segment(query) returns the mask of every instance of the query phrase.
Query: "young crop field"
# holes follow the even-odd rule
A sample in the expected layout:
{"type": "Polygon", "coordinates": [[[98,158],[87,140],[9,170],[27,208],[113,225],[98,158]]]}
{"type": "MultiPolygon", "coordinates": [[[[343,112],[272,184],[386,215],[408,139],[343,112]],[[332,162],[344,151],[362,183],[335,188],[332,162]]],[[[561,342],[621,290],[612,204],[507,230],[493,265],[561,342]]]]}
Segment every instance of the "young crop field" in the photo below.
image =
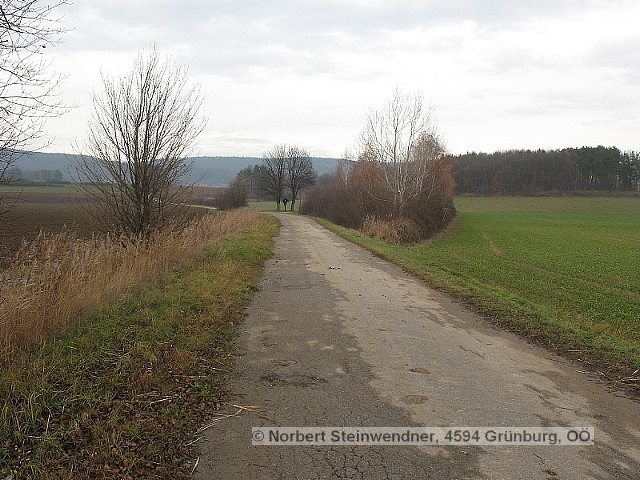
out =
{"type": "Polygon", "coordinates": [[[590,363],[600,370],[617,371],[620,380],[638,383],[637,370],[640,366],[640,198],[519,197],[497,198],[457,197],[458,218],[453,226],[437,239],[408,246],[391,245],[376,241],[353,231],[341,230],[342,234],[416,274],[433,286],[464,300],[499,322],[568,354],[590,363]]]}

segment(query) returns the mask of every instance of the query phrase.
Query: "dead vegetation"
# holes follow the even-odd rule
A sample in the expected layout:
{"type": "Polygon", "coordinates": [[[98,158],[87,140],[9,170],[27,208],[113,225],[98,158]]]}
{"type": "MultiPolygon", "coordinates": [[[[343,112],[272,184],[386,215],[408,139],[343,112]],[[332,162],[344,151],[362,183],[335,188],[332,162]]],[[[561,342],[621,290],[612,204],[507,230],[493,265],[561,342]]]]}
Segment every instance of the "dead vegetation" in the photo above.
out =
{"type": "Polygon", "coordinates": [[[170,230],[136,241],[123,237],[106,235],[83,239],[67,231],[56,233],[42,233],[33,241],[25,241],[9,267],[0,273],[0,359],[27,346],[58,334],[78,319],[129,293],[131,289],[155,277],[160,273],[184,261],[188,260],[206,244],[240,230],[256,220],[257,212],[245,208],[228,215],[206,215],[190,224],[185,230],[170,230]]]}
{"type": "Polygon", "coordinates": [[[408,218],[384,219],[368,216],[361,229],[362,233],[378,240],[394,244],[407,244],[414,243],[422,239],[422,233],[417,224],[408,218]]]}

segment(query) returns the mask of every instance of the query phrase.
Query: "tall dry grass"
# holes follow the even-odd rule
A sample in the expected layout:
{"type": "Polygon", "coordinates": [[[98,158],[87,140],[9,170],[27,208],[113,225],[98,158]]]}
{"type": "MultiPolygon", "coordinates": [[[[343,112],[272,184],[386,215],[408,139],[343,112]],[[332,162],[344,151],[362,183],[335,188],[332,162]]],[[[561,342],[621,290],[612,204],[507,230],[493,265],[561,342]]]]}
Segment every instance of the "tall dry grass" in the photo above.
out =
{"type": "Polygon", "coordinates": [[[164,271],[202,255],[203,248],[210,243],[244,229],[258,220],[259,213],[247,208],[220,214],[208,214],[196,220],[183,230],[160,233],[148,239],[133,241],[114,236],[95,237],[89,240],[77,238],[69,232],[54,234],[42,233],[33,241],[24,243],[9,267],[0,273],[0,362],[15,352],[42,340],[59,334],[79,319],[115,300],[121,299],[133,288],[154,278],[164,271]]]}
{"type": "Polygon", "coordinates": [[[395,244],[406,244],[418,242],[423,236],[421,231],[417,224],[410,219],[401,217],[396,219],[385,219],[368,216],[365,221],[361,229],[364,234],[376,239],[395,244]]]}

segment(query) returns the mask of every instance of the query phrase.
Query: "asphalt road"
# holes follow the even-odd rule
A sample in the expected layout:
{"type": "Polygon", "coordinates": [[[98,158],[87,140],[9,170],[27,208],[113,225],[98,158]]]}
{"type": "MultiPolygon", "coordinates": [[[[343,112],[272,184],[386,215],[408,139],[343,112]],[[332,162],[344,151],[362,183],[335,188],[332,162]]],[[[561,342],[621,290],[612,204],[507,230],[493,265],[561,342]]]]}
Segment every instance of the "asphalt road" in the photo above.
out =
{"type": "Polygon", "coordinates": [[[214,418],[198,444],[201,456],[193,478],[212,480],[426,479],[565,480],[640,478],[640,404],[613,390],[593,376],[580,371],[581,367],[496,328],[455,301],[428,288],[397,267],[332,234],[308,218],[287,214],[278,214],[283,226],[258,292],[250,305],[239,343],[236,368],[229,380],[234,396],[231,403],[246,409],[229,406],[221,414],[236,416],[214,418]],[[595,427],[595,444],[591,446],[546,445],[384,446],[274,446],[252,445],[252,427],[280,427],[324,427],[595,427]]]}

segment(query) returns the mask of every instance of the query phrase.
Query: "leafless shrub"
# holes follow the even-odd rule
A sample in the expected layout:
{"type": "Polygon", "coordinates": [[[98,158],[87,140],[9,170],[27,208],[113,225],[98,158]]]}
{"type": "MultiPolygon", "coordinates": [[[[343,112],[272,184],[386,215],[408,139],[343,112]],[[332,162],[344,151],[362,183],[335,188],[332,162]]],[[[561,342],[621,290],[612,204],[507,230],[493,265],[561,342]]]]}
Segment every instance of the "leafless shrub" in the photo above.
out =
{"type": "Polygon", "coordinates": [[[236,208],[246,207],[248,205],[247,196],[247,182],[243,179],[237,178],[230,182],[228,187],[222,191],[214,203],[217,208],[221,210],[230,210],[236,208]]]}
{"type": "Polygon", "coordinates": [[[316,187],[309,192],[300,212],[326,218],[343,226],[360,229],[365,227],[371,235],[396,243],[411,242],[418,238],[425,238],[446,227],[456,213],[452,200],[454,192],[454,180],[451,169],[451,158],[445,155],[446,149],[432,119],[431,109],[424,109],[422,98],[416,95],[404,95],[397,89],[389,102],[380,109],[371,113],[362,135],[361,148],[356,156],[346,155],[337,172],[321,180],[316,187]]]}

